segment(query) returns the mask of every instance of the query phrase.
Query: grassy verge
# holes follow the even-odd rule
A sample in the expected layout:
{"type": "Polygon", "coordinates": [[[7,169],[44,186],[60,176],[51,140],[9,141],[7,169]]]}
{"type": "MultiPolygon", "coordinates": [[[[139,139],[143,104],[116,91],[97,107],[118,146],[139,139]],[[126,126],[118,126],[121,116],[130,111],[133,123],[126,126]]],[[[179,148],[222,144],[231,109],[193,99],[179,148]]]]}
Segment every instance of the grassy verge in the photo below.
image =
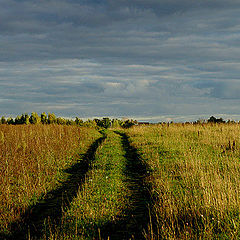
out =
{"type": "Polygon", "coordinates": [[[54,188],[59,185],[59,181],[66,179],[67,175],[63,170],[75,163],[79,158],[79,154],[85,153],[89,147],[95,140],[101,136],[97,131],[93,129],[81,128],[73,126],[65,126],[53,125],[49,126],[41,125],[24,125],[18,126],[4,125],[0,125],[0,215],[0,232],[8,233],[11,222],[19,221],[21,216],[29,206],[34,205],[40,198],[44,198],[45,194],[54,188]]]}
{"type": "Polygon", "coordinates": [[[173,125],[167,126],[167,125],[148,127],[137,127],[127,130],[131,143],[150,167],[152,171],[149,180],[153,185],[152,194],[154,200],[154,214],[157,222],[158,230],[158,234],[148,239],[238,239],[240,235],[240,153],[239,145],[240,143],[240,125],[205,125],[201,126],[183,125],[173,125]]]}
{"type": "Polygon", "coordinates": [[[79,191],[76,198],[71,202],[69,209],[65,209],[63,216],[61,230],[54,233],[47,237],[50,239],[90,239],[101,238],[101,229],[108,223],[117,221],[128,204],[128,191],[124,183],[125,179],[124,171],[125,165],[124,151],[121,144],[121,137],[110,130],[103,133],[107,135],[105,140],[97,150],[95,155],[95,159],[92,163],[91,169],[87,174],[85,182],[79,191]]]}

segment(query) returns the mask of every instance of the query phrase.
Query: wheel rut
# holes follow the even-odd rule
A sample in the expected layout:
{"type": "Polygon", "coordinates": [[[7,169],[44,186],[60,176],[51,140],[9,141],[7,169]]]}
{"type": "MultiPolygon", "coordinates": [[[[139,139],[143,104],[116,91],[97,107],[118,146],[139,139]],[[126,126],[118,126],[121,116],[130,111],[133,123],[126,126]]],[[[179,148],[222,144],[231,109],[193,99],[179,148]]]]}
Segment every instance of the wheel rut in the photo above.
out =
{"type": "Polygon", "coordinates": [[[126,177],[126,184],[131,193],[130,199],[131,205],[130,209],[126,210],[123,215],[125,216],[116,222],[110,222],[105,225],[101,230],[101,239],[119,240],[123,240],[138,239],[136,240],[146,239],[146,234],[154,235],[154,226],[155,225],[151,224],[152,218],[151,216],[152,202],[150,190],[151,190],[151,186],[149,186],[146,180],[150,176],[150,171],[145,163],[144,164],[139,155],[134,147],[130,145],[129,138],[125,133],[121,132],[115,131],[115,133],[121,135],[122,146],[125,151],[126,165],[125,171],[124,173],[126,177]]]}
{"type": "MultiPolygon", "coordinates": [[[[104,224],[100,229],[96,229],[97,236],[93,239],[125,240],[136,239],[138,240],[147,239],[147,236],[153,238],[155,231],[154,222],[155,222],[151,215],[152,211],[151,187],[148,183],[147,179],[150,175],[150,170],[146,164],[141,159],[135,148],[130,144],[128,136],[124,133],[120,131],[115,131],[115,134],[121,135],[121,143],[125,154],[126,164],[124,172],[126,178],[125,183],[131,194],[129,198],[130,206],[115,220],[104,224]]],[[[54,230],[54,226],[61,226],[62,212],[63,208],[68,207],[74,198],[84,182],[87,173],[91,168],[91,164],[95,159],[95,154],[97,149],[102,143],[107,136],[103,132],[103,137],[100,138],[93,143],[85,154],[80,158],[83,159],[65,171],[69,174],[69,178],[56,189],[47,193],[46,197],[35,205],[25,211],[24,215],[21,216],[21,222],[15,222],[11,224],[12,235],[0,236],[0,238],[8,240],[13,239],[33,239],[41,239],[46,232],[46,226],[50,223],[54,230]]]]}
{"type": "Polygon", "coordinates": [[[103,137],[99,138],[93,143],[85,154],[81,156],[81,160],[69,168],[65,170],[69,175],[68,179],[64,182],[58,188],[47,193],[44,199],[32,207],[26,210],[24,214],[21,217],[21,222],[15,222],[11,224],[11,235],[1,236],[0,235],[1,239],[11,240],[34,239],[38,239],[42,237],[45,231],[46,225],[50,223],[52,227],[61,225],[62,210],[69,206],[74,197],[76,197],[78,191],[85,179],[86,174],[90,170],[91,166],[91,162],[93,162],[95,158],[95,153],[100,144],[103,142],[106,137],[104,134],[103,137]]]}

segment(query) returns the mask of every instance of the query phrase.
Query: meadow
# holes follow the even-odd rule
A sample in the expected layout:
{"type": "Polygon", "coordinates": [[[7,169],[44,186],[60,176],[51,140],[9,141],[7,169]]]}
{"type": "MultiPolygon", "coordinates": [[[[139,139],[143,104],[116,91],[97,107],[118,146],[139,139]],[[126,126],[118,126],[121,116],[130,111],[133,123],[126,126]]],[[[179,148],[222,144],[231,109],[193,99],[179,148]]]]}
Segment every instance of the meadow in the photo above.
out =
{"type": "Polygon", "coordinates": [[[163,125],[148,127],[135,127],[128,130],[128,134],[130,137],[131,143],[138,151],[142,158],[151,169],[151,175],[148,180],[152,186],[150,190],[152,195],[153,207],[151,212],[153,220],[155,218],[155,235],[152,239],[240,239],[240,151],[239,147],[240,141],[240,125],[236,124],[205,124],[199,125],[165,124],[163,125]]]}
{"type": "Polygon", "coordinates": [[[38,124],[34,125],[0,125],[0,187],[1,191],[0,202],[0,239],[7,239],[192,239],[240,239],[240,167],[239,161],[240,153],[240,124],[204,124],[161,124],[145,126],[134,126],[127,129],[119,128],[89,128],[81,126],[53,125],[38,124]]]}
{"type": "Polygon", "coordinates": [[[89,147],[100,135],[96,130],[87,128],[80,128],[71,126],[47,125],[20,125],[16,126],[3,124],[0,127],[0,216],[0,221],[1,231],[6,233],[11,231],[11,222],[21,222],[21,215],[31,206],[40,200],[44,198],[47,193],[58,186],[60,182],[67,178],[67,174],[63,170],[76,163],[81,154],[85,153],[89,147]]]}

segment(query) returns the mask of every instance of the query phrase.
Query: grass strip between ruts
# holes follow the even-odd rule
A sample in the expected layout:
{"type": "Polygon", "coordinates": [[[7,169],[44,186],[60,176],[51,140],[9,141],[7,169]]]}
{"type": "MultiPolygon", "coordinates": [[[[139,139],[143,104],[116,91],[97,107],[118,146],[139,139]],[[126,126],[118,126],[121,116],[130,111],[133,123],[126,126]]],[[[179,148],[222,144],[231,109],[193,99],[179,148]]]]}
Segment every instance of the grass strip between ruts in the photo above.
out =
{"type": "Polygon", "coordinates": [[[119,218],[128,204],[128,191],[125,183],[125,177],[124,172],[126,159],[124,158],[125,152],[121,143],[121,136],[111,131],[105,131],[106,136],[105,140],[96,151],[95,158],[92,163],[91,169],[87,174],[85,182],[75,198],[72,202],[69,209],[65,211],[63,218],[63,225],[59,233],[55,232],[55,235],[49,238],[56,239],[89,239],[100,238],[101,233],[100,230],[104,225],[110,222],[113,222],[119,218]]]}

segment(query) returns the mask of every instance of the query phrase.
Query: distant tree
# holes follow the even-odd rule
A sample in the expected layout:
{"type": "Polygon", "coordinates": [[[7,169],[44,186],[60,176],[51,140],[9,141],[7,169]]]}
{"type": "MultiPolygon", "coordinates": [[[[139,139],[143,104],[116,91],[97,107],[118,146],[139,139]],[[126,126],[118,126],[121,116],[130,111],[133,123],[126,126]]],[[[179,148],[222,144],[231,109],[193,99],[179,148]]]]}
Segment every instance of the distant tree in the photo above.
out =
{"type": "Polygon", "coordinates": [[[222,119],[224,118],[219,118],[218,120],[217,118],[217,123],[224,123],[226,122],[222,119]]]}
{"type": "Polygon", "coordinates": [[[203,119],[199,119],[195,122],[193,123],[196,124],[201,124],[205,123],[205,120],[203,119]]]}
{"type": "Polygon", "coordinates": [[[53,113],[48,113],[48,123],[51,124],[56,123],[56,119],[57,121],[55,114],[53,113]]]}
{"type": "Polygon", "coordinates": [[[0,122],[2,124],[6,124],[7,122],[7,121],[4,116],[2,116],[0,122]]]}
{"type": "Polygon", "coordinates": [[[101,124],[101,120],[99,119],[94,119],[93,121],[95,122],[97,126],[100,126],[101,124]]]}
{"type": "Polygon", "coordinates": [[[37,124],[41,122],[41,119],[36,112],[32,112],[30,117],[29,122],[32,124],[37,124]]]}
{"type": "MultiPolygon", "coordinates": [[[[27,113],[23,114],[22,114],[20,118],[20,124],[24,124],[28,125],[30,122],[30,118],[27,113]]],[[[15,121],[16,123],[16,118],[15,121]]]]}
{"type": "Polygon", "coordinates": [[[222,118],[218,118],[220,119],[213,117],[215,116],[211,116],[208,120],[208,123],[225,123],[225,122],[222,118]]]}
{"type": "Polygon", "coordinates": [[[129,128],[135,125],[136,125],[137,122],[132,120],[131,118],[131,120],[127,120],[123,122],[122,127],[125,128],[129,128]]]}
{"type": "Polygon", "coordinates": [[[117,128],[120,127],[121,122],[120,124],[120,120],[116,119],[113,119],[111,125],[113,128],[117,128]]]}
{"type": "Polygon", "coordinates": [[[211,116],[208,120],[209,123],[216,123],[217,119],[213,116],[211,116]]]}
{"type": "Polygon", "coordinates": [[[230,119],[226,122],[229,124],[234,124],[237,123],[233,120],[230,120],[230,119]]]}
{"type": "Polygon", "coordinates": [[[88,119],[88,120],[83,123],[83,126],[93,128],[97,127],[97,125],[95,121],[93,120],[88,119]]]}
{"type": "Polygon", "coordinates": [[[58,117],[56,121],[57,124],[60,125],[66,125],[66,120],[64,118],[58,117]]]}
{"type": "Polygon", "coordinates": [[[12,119],[11,117],[7,119],[7,124],[11,125],[15,123],[14,122],[13,117],[12,119]]]}
{"type": "MultiPolygon", "coordinates": [[[[95,125],[99,126],[97,127],[102,127],[103,129],[104,125],[103,118],[102,120],[98,119],[94,119],[92,120],[88,120],[88,122],[93,121],[95,125]]],[[[86,122],[85,121],[85,123],[86,123],[86,122]]]]}
{"type": "Polygon", "coordinates": [[[111,127],[111,120],[108,118],[103,118],[102,121],[102,126],[107,129],[107,128],[111,127]]]}
{"type": "Polygon", "coordinates": [[[83,120],[77,117],[76,116],[75,121],[76,125],[82,126],[83,124],[83,120]]]}
{"type": "Polygon", "coordinates": [[[21,121],[21,116],[17,116],[15,119],[15,124],[22,124],[21,121]]]}
{"type": "Polygon", "coordinates": [[[70,119],[67,119],[66,122],[67,125],[75,125],[76,124],[74,120],[70,119]]]}
{"type": "Polygon", "coordinates": [[[25,123],[26,125],[30,124],[30,116],[27,114],[25,114],[25,123]]]}
{"type": "Polygon", "coordinates": [[[44,111],[41,115],[41,123],[44,124],[48,124],[48,120],[47,115],[44,111]]]}

